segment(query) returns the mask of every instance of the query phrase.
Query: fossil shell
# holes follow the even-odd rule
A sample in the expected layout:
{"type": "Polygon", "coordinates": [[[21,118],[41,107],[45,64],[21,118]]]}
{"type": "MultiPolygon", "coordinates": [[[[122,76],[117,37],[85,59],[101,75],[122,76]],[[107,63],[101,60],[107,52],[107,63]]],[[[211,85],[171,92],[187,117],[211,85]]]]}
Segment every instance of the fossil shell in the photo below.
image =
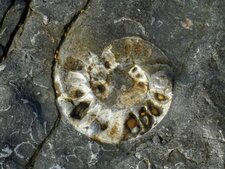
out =
{"type": "Polygon", "coordinates": [[[101,56],[97,56],[92,50],[78,56],[68,56],[61,52],[57,56],[54,69],[54,82],[57,95],[57,102],[60,109],[75,129],[93,139],[106,143],[119,143],[124,140],[140,137],[146,132],[150,130],[158,124],[164,117],[167,113],[171,103],[172,97],[172,82],[169,75],[170,67],[166,64],[167,58],[159,49],[150,43],[138,37],[126,37],[114,41],[103,49],[101,56]]]}

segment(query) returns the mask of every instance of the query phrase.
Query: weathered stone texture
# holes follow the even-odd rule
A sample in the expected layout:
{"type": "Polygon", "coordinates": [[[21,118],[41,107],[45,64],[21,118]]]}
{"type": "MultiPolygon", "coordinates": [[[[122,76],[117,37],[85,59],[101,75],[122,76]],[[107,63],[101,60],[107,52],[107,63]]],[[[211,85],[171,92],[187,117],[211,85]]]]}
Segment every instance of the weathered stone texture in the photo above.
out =
{"type": "MultiPolygon", "coordinates": [[[[80,169],[119,169],[124,168],[151,169],[224,169],[225,165],[225,77],[225,29],[225,0],[208,0],[204,1],[186,0],[131,0],[127,1],[113,0],[91,0],[85,8],[87,1],[59,0],[33,0],[29,5],[29,9],[24,23],[17,32],[12,42],[5,58],[0,65],[0,168],[9,169],[31,167],[38,169],[69,169],[73,168],[80,169]],[[146,133],[142,138],[126,142],[119,145],[106,145],[91,141],[87,137],[80,134],[62,117],[58,123],[58,117],[51,75],[55,51],[64,38],[63,34],[72,18],[75,22],[71,24],[70,32],[79,32],[79,34],[67,34],[66,38],[73,37],[77,42],[74,46],[74,52],[85,49],[100,55],[103,47],[112,41],[127,36],[139,36],[152,43],[164,52],[175,72],[173,92],[174,97],[168,114],[158,126],[150,132],[146,133]]],[[[0,1],[0,23],[13,23],[19,15],[2,21],[2,17],[10,5],[10,1],[0,1]]]]}

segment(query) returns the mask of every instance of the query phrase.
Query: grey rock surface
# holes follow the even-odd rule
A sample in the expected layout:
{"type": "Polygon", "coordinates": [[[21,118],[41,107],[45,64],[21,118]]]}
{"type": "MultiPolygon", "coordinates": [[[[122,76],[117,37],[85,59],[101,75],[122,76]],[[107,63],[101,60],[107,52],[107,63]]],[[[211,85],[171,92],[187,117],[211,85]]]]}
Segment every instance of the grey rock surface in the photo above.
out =
{"type": "Polygon", "coordinates": [[[0,19],[1,23],[2,23],[7,12],[9,8],[13,2],[12,0],[7,1],[3,0],[1,0],[0,3],[0,19]]]}
{"type": "Polygon", "coordinates": [[[7,12],[2,23],[0,31],[0,44],[6,47],[6,46],[9,41],[10,37],[15,29],[21,18],[26,6],[26,1],[20,0],[17,1],[16,0],[7,12]]]}
{"type": "Polygon", "coordinates": [[[5,17],[13,7],[9,8],[12,2],[8,1],[0,1],[0,30],[6,22],[5,26],[11,30],[3,40],[2,45],[7,44],[11,39],[10,47],[0,65],[0,168],[7,169],[27,168],[42,169],[106,169],[151,169],[224,169],[225,165],[225,58],[225,1],[219,0],[196,1],[174,0],[169,1],[163,0],[133,0],[125,1],[113,0],[79,1],[67,0],[63,1],[55,0],[46,1],[42,0],[33,0],[22,9],[27,11],[25,18],[5,17]],[[54,55],[66,38],[74,35],[77,42],[73,47],[81,47],[99,54],[105,45],[116,39],[128,36],[138,36],[152,43],[163,51],[168,57],[175,73],[173,90],[174,95],[171,107],[167,115],[157,127],[140,138],[117,145],[108,145],[92,141],[79,133],[60,115],[55,102],[55,95],[52,78],[52,68],[54,64],[54,55]],[[17,20],[19,25],[18,30],[9,23],[15,24],[17,20]],[[68,35],[68,31],[73,33],[68,35]]]}
{"type": "Polygon", "coordinates": [[[69,23],[75,14],[84,6],[85,2],[72,1],[62,2],[52,2],[32,1],[29,6],[29,11],[24,22],[20,27],[15,36],[5,59],[1,62],[0,83],[1,81],[0,88],[1,92],[0,101],[0,128],[2,129],[0,133],[0,168],[21,168],[32,166],[32,159],[39,150],[43,141],[47,138],[49,134],[56,124],[58,116],[54,100],[55,100],[55,94],[52,85],[52,80],[51,76],[52,72],[52,63],[54,59],[54,53],[64,32],[64,26],[69,23]],[[57,10],[65,11],[56,16],[57,10]],[[53,10],[52,6],[55,6],[53,10]]]}

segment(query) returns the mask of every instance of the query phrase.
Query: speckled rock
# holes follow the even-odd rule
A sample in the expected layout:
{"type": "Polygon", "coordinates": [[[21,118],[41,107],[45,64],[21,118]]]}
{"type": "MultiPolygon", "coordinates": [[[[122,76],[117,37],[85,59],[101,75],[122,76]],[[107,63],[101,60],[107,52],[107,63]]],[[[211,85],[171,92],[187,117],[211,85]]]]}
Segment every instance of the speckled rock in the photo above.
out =
{"type": "Polygon", "coordinates": [[[225,30],[225,2],[221,0],[196,1],[174,0],[169,1],[161,0],[135,0],[124,1],[114,0],[106,0],[88,1],[85,7],[86,2],[67,0],[62,2],[57,0],[49,1],[33,0],[30,5],[30,9],[24,24],[17,33],[10,48],[6,58],[0,65],[0,156],[0,168],[24,168],[47,169],[119,169],[123,168],[128,169],[224,169],[225,165],[225,101],[225,68],[225,30]],[[103,48],[112,41],[125,37],[136,36],[152,43],[164,53],[175,73],[173,83],[173,99],[169,111],[163,120],[153,129],[137,139],[126,141],[118,145],[104,144],[93,141],[76,131],[64,116],[57,116],[56,99],[53,87],[52,70],[55,50],[60,48],[72,34],[68,34],[68,32],[80,32],[75,36],[76,42],[73,47],[93,51],[100,56],[103,48]],[[73,18],[74,22],[68,27],[67,23],[73,18]],[[63,37],[63,28],[67,32],[63,37]]]}

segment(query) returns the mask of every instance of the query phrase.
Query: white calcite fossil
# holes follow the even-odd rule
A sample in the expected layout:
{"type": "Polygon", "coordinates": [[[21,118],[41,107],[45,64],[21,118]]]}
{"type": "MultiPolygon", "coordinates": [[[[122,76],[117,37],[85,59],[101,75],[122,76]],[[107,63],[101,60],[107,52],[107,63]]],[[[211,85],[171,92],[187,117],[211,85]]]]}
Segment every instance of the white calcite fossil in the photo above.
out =
{"type": "Polygon", "coordinates": [[[154,127],[164,118],[167,113],[171,103],[172,97],[172,83],[170,73],[170,68],[166,63],[166,56],[160,50],[150,43],[138,37],[126,37],[114,41],[103,49],[101,56],[98,56],[91,51],[78,56],[64,55],[64,53],[59,51],[54,68],[54,82],[57,95],[57,102],[61,111],[76,130],[95,140],[106,143],[119,143],[124,140],[130,139],[141,136],[154,127]]]}

